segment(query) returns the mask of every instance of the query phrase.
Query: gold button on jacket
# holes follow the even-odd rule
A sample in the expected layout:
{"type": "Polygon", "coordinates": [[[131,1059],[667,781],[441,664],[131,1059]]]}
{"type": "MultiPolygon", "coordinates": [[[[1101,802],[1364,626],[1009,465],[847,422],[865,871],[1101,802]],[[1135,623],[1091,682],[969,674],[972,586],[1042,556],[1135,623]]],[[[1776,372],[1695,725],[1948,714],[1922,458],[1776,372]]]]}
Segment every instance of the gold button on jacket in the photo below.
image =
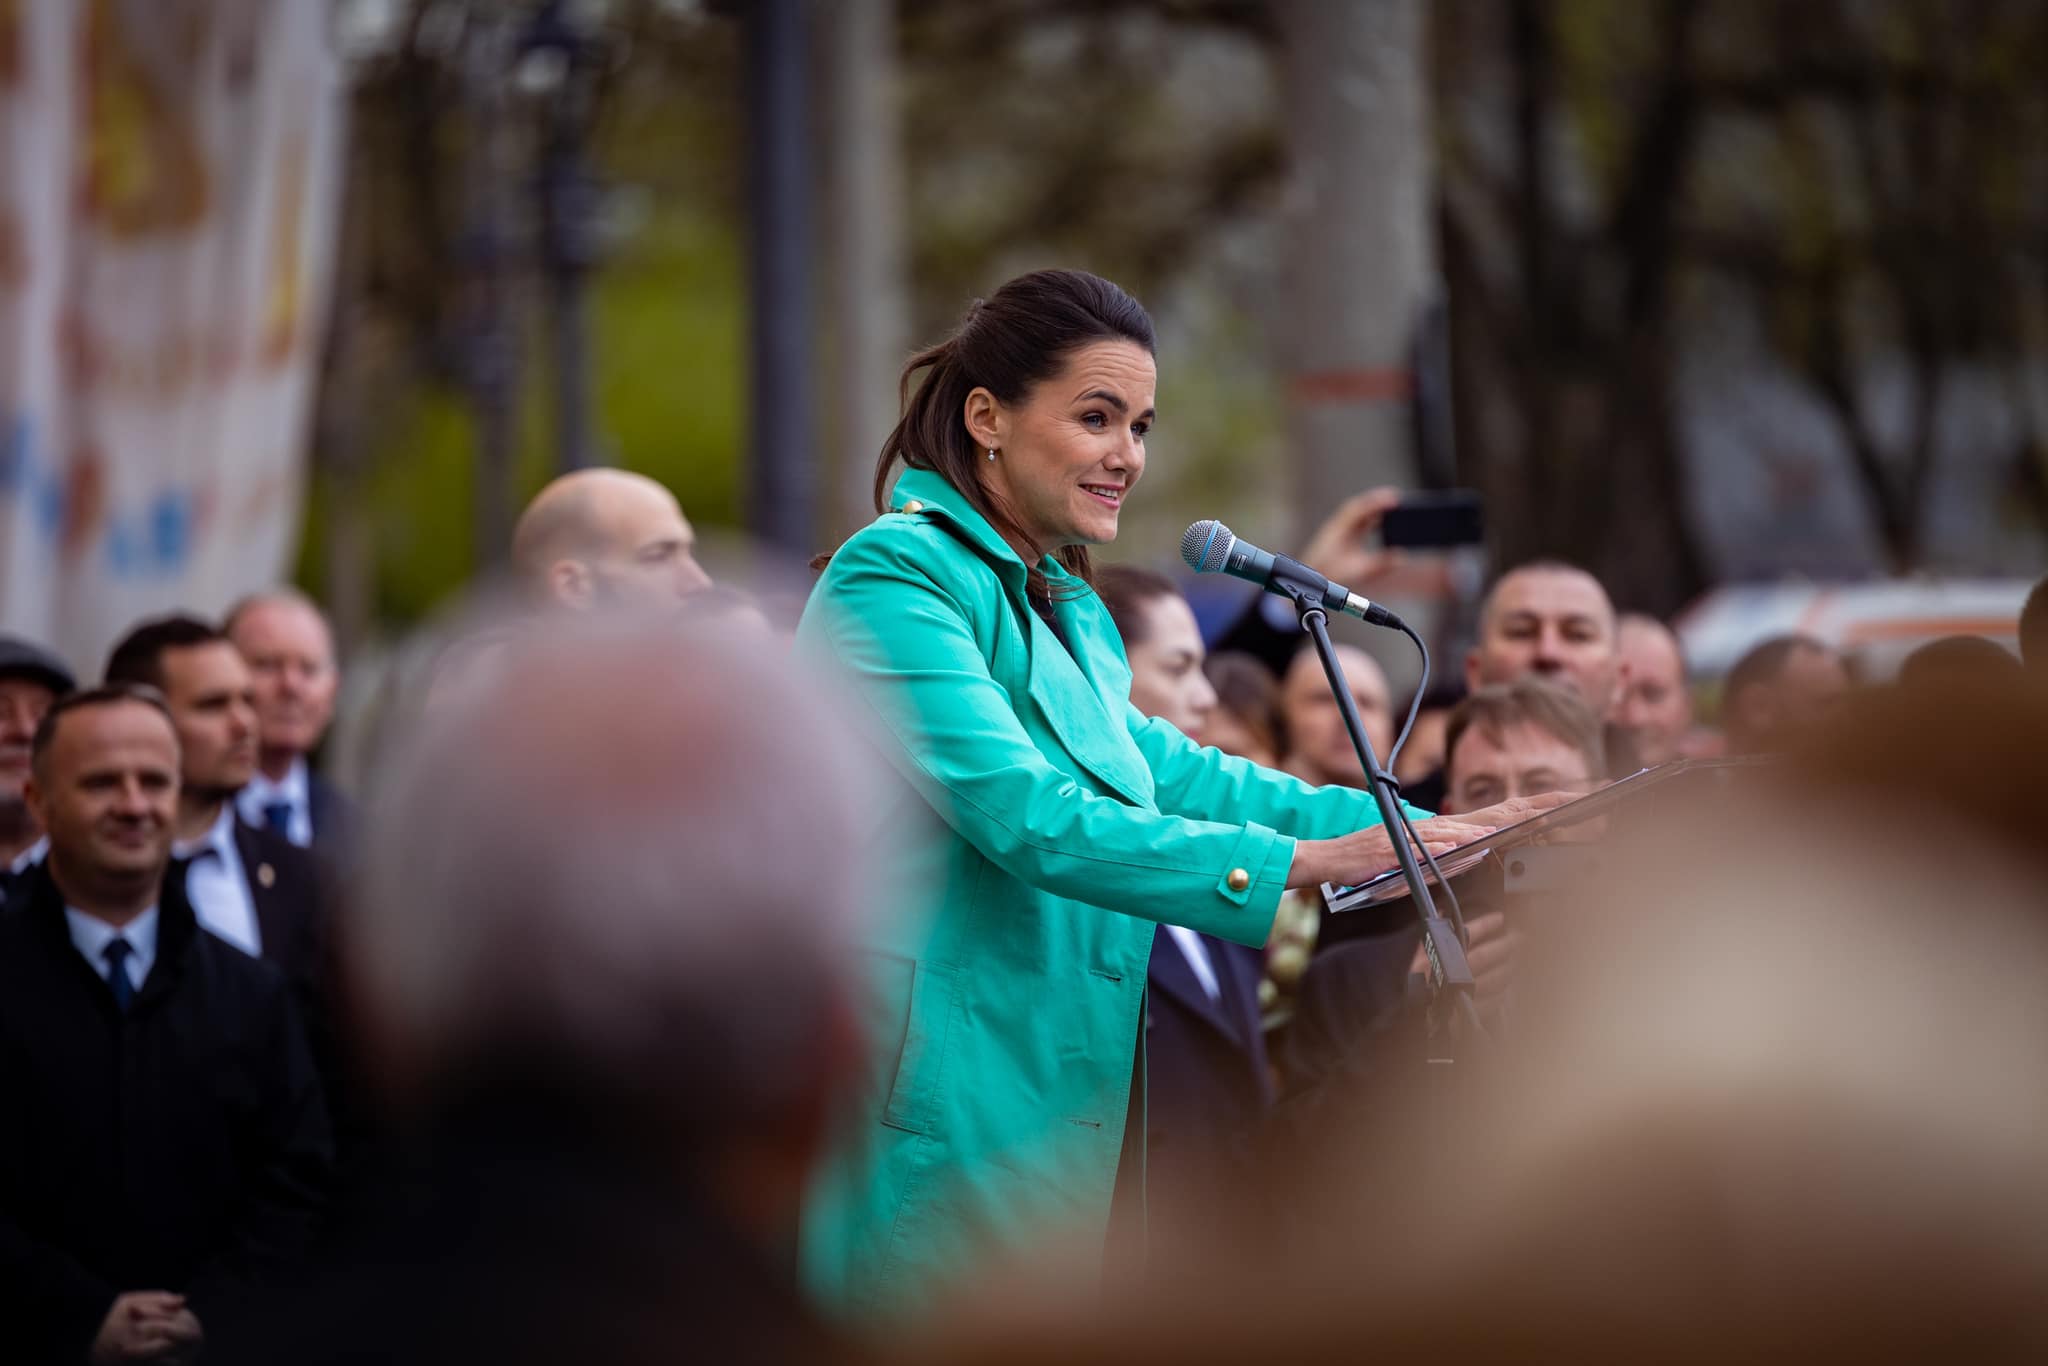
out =
{"type": "Polygon", "coordinates": [[[1250,886],[1250,877],[1246,869],[1241,868],[1231,869],[1227,879],[1227,884],[1232,891],[1239,892],[1245,891],[1250,886]]]}
{"type": "Polygon", "coordinates": [[[907,514],[916,514],[923,511],[924,505],[921,501],[913,499],[904,504],[901,511],[907,514]]]}

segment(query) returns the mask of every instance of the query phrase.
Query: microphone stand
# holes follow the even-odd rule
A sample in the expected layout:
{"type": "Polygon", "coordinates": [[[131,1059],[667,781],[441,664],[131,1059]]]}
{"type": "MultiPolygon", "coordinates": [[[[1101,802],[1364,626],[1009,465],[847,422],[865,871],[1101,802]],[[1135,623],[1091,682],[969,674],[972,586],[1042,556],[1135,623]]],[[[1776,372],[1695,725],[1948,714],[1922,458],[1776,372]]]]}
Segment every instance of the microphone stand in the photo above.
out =
{"type": "Polygon", "coordinates": [[[1474,981],[1465,953],[1461,927],[1454,928],[1437,909],[1408,834],[1394,779],[1381,765],[1366,734],[1327,630],[1327,614],[1320,602],[1321,589],[1288,577],[1277,556],[1272,585],[1296,605],[1301,625],[1314,644],[1386,828],[1391,836],[1396,857],[1421,923],[1433,1001],[1447,991],[1452,994],[1455,1012],[1475,1034],[1484,1036],[1473,995],[1474,981]]]}

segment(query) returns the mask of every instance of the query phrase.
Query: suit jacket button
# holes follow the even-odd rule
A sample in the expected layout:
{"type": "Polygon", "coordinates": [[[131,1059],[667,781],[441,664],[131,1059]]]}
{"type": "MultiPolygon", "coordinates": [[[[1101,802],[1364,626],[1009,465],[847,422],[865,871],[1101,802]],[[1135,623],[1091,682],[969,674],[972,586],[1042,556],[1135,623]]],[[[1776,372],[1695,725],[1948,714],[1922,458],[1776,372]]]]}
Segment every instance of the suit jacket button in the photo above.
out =
{"type": "Polygon", "coordinates": [[[1227,877],[1227,884],[1232,892],[1242,892],[1248,889],[1251,880],[1247,871],[1242,868],[1235,868],[1230,871],[1227,877]]]}
{"type": "Polygon", "coordinates": [[[257,873],[257,880],[263,888],[268,889],[274,886],[276,879],[274,868],[266,862],[258,864],[257,873]]]}
{"type": "Polygon", "coordinates": [[[906,514],[916,514],[922,512],[924,505],[921,501],[913,499],[906,502],[900,510],[906,514]]]}

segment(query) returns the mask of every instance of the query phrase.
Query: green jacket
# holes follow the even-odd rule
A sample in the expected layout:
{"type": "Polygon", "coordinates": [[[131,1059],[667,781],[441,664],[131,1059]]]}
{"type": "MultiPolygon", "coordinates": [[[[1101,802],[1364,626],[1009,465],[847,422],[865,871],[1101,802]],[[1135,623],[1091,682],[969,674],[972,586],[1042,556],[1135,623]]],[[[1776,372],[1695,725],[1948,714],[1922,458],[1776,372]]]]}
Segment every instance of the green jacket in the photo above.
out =
{"type": "Polygon", "coordinates": [[[1071,655],[1026,602],[1024,562],[937,473],[908,470],[897,483],[890,512],[856,534],[832,557],[799,625],[798,651],[837,669],[907,784],[881,821],[914,834],[903,872],[911,906],[875,938],[867,1023],[884,1056],[808,1196],[802,1228],[802,1273],[817,1299],[856,1316],[915,1306],[949,1279],[1048,1230],[1099,1234],[1106,1229],[1132,1078],[1154,922],[1171,922],[1256,947],[1268,938],[1298,837],[1332,837],[1378,822],[1371,798],[1350,788],[1320,788],[1194,744],[1168,723],[1145,718],[1128,704],[1130,670],[1102,601],[1048,557],[1043,563],[1071,655]]]}

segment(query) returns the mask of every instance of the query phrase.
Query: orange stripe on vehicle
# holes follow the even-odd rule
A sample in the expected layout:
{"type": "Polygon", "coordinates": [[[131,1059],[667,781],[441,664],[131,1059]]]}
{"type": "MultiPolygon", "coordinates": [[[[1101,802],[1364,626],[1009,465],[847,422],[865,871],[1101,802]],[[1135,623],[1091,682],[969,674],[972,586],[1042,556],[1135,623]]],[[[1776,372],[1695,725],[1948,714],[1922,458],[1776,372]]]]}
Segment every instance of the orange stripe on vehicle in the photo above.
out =
{"type": "Polygon", "coordinates": [[[1953,635],[1973,635],[2008,639],[2017,637],[2017,620],[2013,617],[1923,617],[1860,622],[1846,628],[1842,639],[1845,645],[1891,640],[1953,635]]]}

